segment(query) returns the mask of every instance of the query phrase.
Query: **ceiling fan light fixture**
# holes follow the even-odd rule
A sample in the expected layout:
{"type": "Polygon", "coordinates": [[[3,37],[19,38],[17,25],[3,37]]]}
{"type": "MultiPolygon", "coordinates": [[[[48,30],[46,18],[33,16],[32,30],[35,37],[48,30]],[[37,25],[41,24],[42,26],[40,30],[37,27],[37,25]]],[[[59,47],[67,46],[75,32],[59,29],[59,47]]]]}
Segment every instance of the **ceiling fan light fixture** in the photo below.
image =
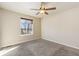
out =
{"type": "Polygon", "coordinates": [[[45,13],[45,10],[41,10],[40,13],[43,14],[45,13]]]}

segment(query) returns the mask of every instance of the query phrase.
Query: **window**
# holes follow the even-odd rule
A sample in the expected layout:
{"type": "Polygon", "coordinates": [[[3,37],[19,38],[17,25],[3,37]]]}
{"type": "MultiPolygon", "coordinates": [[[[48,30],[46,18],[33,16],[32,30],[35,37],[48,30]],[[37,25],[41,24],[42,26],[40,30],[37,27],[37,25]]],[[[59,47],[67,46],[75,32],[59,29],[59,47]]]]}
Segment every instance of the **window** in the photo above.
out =
{"type": "Polygon", "coordinates": [[[21,18],[20,24],[21,32],[22,35],[27,34],[32,34],[33,32],[33,20],[24,18],[21,18]]]}

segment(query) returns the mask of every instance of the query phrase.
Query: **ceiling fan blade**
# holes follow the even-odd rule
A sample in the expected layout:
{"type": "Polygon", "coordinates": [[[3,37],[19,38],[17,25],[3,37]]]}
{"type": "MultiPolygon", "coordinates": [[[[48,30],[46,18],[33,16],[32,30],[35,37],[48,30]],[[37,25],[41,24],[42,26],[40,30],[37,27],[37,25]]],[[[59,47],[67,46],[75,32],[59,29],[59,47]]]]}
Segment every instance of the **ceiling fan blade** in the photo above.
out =
{"type": "Polygon", "coordinates": [[[33,10],[41,10],[39,9],[30,9],[33,10]]]}
{"type": "Polygon", "coordinates": [[[40,14],[40,12],[37,12],[36,15],[40,14]]]}
{"type": "Polygon", "coordinates": [[[49,15],[47,14],[49,13],[45,12],[46,15],[49,15]]]}
{"type": "Polygon", "coordinates": [[[56,7],[52,7],[54,8],[47,8],[44,10],[56,10],[56,7]]]}

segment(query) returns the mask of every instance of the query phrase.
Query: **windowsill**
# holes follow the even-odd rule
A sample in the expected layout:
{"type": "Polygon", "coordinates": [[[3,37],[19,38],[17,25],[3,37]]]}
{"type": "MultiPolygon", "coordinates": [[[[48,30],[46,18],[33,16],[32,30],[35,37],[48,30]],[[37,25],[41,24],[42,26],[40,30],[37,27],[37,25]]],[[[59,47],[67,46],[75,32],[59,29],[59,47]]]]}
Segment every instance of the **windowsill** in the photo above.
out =
{"type": "Polygon", "coordinates": [[[34,34],[22,34],[19,36],[29,36],[34,34]]]}

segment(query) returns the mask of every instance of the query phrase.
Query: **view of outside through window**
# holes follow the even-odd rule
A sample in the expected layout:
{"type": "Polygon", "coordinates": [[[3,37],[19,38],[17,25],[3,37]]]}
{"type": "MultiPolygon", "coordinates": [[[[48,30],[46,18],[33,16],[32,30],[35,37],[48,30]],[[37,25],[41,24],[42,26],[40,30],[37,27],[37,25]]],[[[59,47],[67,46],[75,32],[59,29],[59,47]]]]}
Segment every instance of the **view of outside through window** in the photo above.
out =
{"type": "Polygon", "coordinates": [[[33,30],[33,24],[31,23],[34,23],[30,20],[27,20],[21,19],[20,23],[21,33],[22,34],[32,34],[33,30]]]}

